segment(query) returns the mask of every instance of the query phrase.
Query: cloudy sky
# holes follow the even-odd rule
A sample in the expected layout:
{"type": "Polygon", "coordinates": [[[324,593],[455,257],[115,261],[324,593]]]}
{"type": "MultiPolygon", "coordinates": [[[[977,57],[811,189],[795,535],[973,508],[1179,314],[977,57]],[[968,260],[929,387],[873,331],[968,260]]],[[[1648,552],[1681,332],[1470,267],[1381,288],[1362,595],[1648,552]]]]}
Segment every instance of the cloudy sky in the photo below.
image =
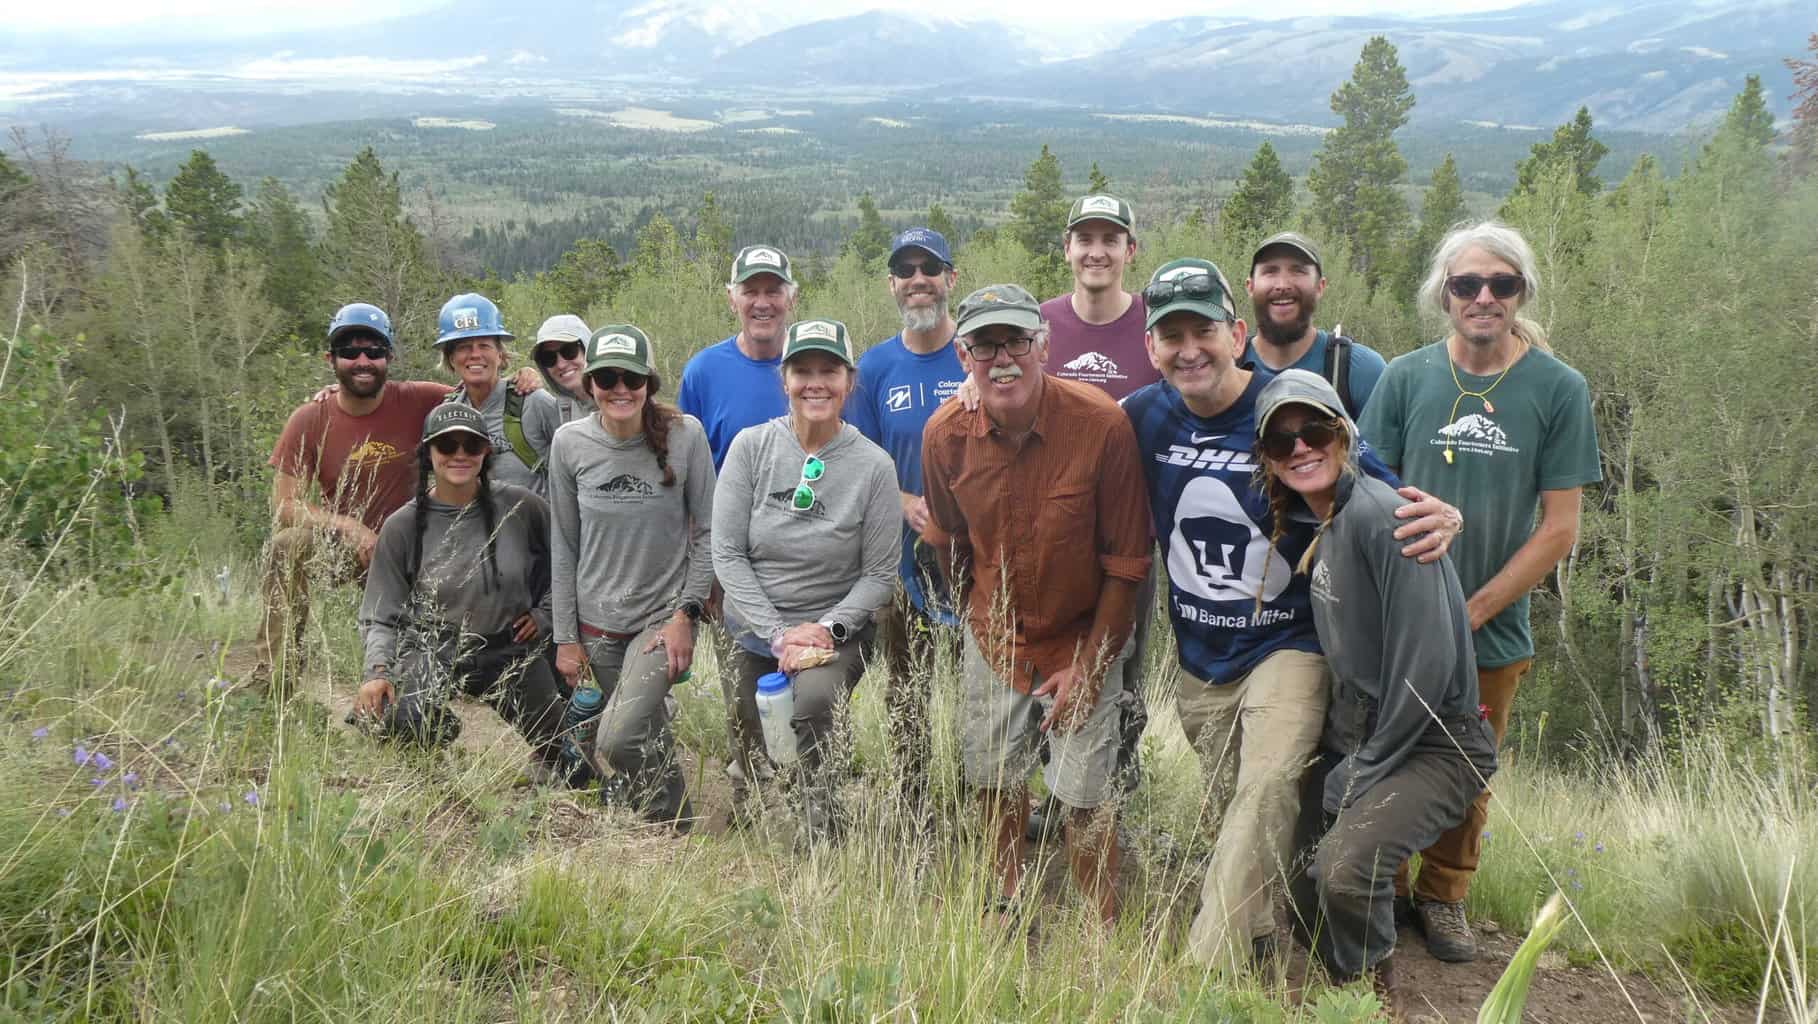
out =
{"type": "MultiPolygon", "coordinates": [[[[282,0],[68,0],[52,3],[41,0],[0,0],[0,21],[19,31],[90,33],[126,30],[163,35],[251,35],[276,29],[350,25],[446,6],[450,0],[313,0],[308,4],[282,0]]],[[[912,0],[747,0],[739,5],[750,16],[773,21],[775,27],[880,8],[919,14],[961,14],[960,8],[912,0]]],[[[990,18],[1013,23],[1042,24],[1116,21],[1128,25],[1130,9],[1103,2],[1081,3],[1076,0],[998,0],[988,8],[990,18]]],[[[1434,14],[1513,7],[1518,0],[1300,0],[1291,13],[1309,16],[1374,13],[1434,14]]],[[[1185,14],[1279,17],[1288,12],[1249,0],[1148,0],[1140,10],[1144,22],[1185,14]]],[[[635,0],[575,0],[576,4],[593,3],[605,12],[654,3],[635,0]]]]}

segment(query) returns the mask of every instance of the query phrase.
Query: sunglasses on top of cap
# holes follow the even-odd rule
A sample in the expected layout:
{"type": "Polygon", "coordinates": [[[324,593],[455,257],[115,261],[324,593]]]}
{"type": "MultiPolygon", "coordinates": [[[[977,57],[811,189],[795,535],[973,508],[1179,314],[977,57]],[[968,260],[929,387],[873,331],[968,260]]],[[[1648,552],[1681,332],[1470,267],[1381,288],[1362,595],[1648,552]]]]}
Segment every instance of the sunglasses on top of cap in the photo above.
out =
{"type": "Polygon", "coordinates": [[[1319,449],[1333,442],[1338,435],[1338,422],[1332,419],[1316,419],[1305,422],[1298,430],[1292,431],[1276,429],[1262,434],[1259,439],[1259,446],[1264,454],[1270,458],[1278,460],[1286,459],[1293,454],[1297,441],[1305,442],[1310,449],[1319,449]]]}
{"type": "Polygon", "coordinates": [[[1195,273],[1155,282],[1145,287],[1142,294],[1146,305],[1152,309],[1165,306],[1177,300],[1195,300],[1210,301],[1222,308],[1227,297],[1225,291],[1210,273],[1195,273]]]}
{"type": "Polygon", "coordinates": [[[364,343],[342,343],[334,346],[331,351],[335,357],[349,362],[364,358],[372,362],[383,362],[390,358],[391,350],[383,345],[364,343]]]}
{"type": "Polygon", "coordinates": [[[464,430],[457,430],[435,436],[430,443],[435,450],[445,456],[453,456],[458,450],[469,456],[480,456],[490,449],[490,443],[488,439],[464,430]]]}
{"type": "Polygon", "coordinates": [[[548,347],[540,346],[535,349],[533,355],[537,364],[544,368],[553,367],[558,360],[571,361],[580,357],[584,348],[583,342],[578,341],[571,341],[548,347]]]}
{"type": "Polygon", "coordinates": [[[1449,276],[1446,280],[1446,288],[1454,297],[1465,300],[1475,300],[1487,285],[1493,297],[1498,300],[1507,300],[1515,297],[1525,291],[1525,279],[1519,274],[1496,273],[1491,275],[1463,274],[1449,276]]]}
{"type": "Polygon", "coordinates": [[[610,391],[622,381],[628,390],[635,391],[644,387],[649,379],[646,375],[632,371],[613,368],[605,368],[592,372],[589,377],[595,387],[602,391],[610,391]]]}

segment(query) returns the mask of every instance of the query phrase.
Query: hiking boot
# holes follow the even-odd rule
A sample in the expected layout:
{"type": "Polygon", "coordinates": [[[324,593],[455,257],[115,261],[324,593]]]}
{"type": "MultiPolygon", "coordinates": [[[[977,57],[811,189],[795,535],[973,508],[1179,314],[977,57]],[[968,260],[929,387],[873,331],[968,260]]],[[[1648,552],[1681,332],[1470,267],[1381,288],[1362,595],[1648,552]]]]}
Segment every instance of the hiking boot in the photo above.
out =
{"type": "Polygon", "coordinates": [[[1389,1020],[1393,1022],[1400,1022],[1406,1020],[1400,992],[1396,979],[1393,954],[1380,961],[1366,972],[1371,989],[1378,999],[1389,1020]]]}
{"type": "Polygon", "coordinates": [[[1463,901],[1453,902],[1417,899],[1415,903],[1414,923],[1426,938],[1428,949],[1436,959],[1452,963],[1470,962],[1476,958],[1475,937],[1467,922],[1463,901]]]}

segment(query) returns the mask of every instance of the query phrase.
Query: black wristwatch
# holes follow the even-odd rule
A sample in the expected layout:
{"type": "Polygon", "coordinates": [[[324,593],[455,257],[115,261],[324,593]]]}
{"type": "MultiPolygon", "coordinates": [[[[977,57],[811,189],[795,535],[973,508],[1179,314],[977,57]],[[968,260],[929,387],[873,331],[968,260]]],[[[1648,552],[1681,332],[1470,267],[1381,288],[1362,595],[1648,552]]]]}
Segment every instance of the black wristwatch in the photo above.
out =
{"type": "Polygon", "coordinates": [[[829,634],[835,643],[845,643],[851,633],[844,623],[834,620],[822,620],[819,624],[828,630],[829,634]]]}
{"type": "Polygon", "coordinates": [[[701,602],[690,600],[683,603],[679,609],[692,623],[699,623],[705,610],[701,602]]]}

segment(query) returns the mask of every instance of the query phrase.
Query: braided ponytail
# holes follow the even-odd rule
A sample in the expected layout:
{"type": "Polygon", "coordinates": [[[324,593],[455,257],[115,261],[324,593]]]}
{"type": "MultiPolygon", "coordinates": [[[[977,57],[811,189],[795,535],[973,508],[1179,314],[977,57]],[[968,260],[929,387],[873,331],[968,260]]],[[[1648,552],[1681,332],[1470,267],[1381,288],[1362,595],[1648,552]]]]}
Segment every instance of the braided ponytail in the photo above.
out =
{"type": "Polygon", "coordinates": [[[429,497],[429,481],[434,477],[428,441],[419,444],[417,451],[418,472],[414,508],[413,540],[410,560],[406,568],[406,586],[413,590],[422,567],[423,553],[423,542],[428,519],[429,497]]]}
{"type": "Polygon", "coordinates": [[[500,587],[501,575],[497,566],[496,541],[497,518],[489,476],[495,454],[489,450],[483,459],[479,475],[477,501],[481,508],[485,532],[484,551],[489,571],[490,590],[500,587]]]}

